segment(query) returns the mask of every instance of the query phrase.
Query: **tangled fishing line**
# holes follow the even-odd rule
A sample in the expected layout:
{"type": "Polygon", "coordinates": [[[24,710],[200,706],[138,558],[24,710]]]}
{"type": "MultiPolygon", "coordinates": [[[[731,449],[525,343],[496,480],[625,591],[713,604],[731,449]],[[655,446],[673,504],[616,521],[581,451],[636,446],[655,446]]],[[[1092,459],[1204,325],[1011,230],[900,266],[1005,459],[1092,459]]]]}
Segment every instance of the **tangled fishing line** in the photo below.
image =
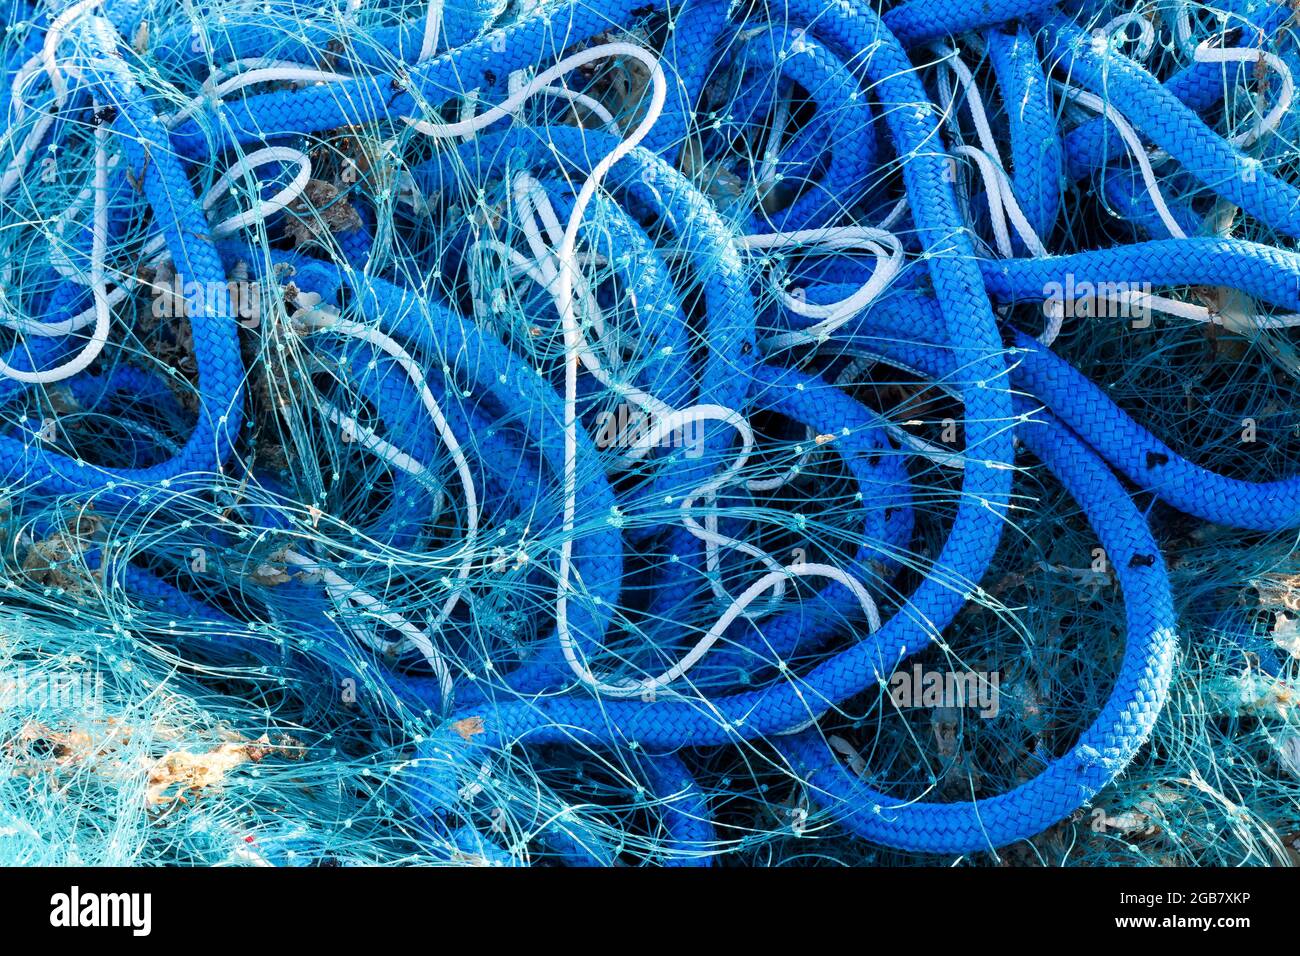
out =
{"type": "Polygon", "coordinates": [[[903,864],[959,860],[1051,864],[1300,863],[1300,351],[1298,16],[1271,0],[1112,2],[731,0],[323,0],[0,0],[5,99],[0,134],[0,863],[903,864]]]}

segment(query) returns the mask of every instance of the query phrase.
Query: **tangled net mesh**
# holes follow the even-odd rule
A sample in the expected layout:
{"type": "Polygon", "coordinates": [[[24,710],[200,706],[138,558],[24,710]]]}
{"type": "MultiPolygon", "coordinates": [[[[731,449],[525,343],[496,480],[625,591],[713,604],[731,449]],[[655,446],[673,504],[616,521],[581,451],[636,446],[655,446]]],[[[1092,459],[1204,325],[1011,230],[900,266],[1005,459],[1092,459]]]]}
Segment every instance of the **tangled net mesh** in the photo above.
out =
{"type": "Polygon", "coordinates": [[[1294,9],[1275,2],[991,3],[530,2],[0,0],[5,89],[0,155],[0,862],[7,864],[970,865],[1281,865],[1300,862],[1300,355],[1300,194],[1293,74],[1300,60],[1294,9]]]}

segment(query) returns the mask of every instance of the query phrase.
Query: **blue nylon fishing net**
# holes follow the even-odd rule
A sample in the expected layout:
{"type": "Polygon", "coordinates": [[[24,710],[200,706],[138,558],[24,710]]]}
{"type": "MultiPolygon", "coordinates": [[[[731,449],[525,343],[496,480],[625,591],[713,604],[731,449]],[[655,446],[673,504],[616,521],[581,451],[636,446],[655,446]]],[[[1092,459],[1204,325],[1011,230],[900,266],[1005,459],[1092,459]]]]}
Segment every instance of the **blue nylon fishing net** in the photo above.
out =
{"type": "Polygon", "coordinates": [[[331,865],[1286,864],[1300,862],[1300,352],[1297,22],[1291,5],[1260,0],[1085,2],[608,0],[595,4],[525,0],[0,1],[0,656],[0,863],[331,865]]]}

